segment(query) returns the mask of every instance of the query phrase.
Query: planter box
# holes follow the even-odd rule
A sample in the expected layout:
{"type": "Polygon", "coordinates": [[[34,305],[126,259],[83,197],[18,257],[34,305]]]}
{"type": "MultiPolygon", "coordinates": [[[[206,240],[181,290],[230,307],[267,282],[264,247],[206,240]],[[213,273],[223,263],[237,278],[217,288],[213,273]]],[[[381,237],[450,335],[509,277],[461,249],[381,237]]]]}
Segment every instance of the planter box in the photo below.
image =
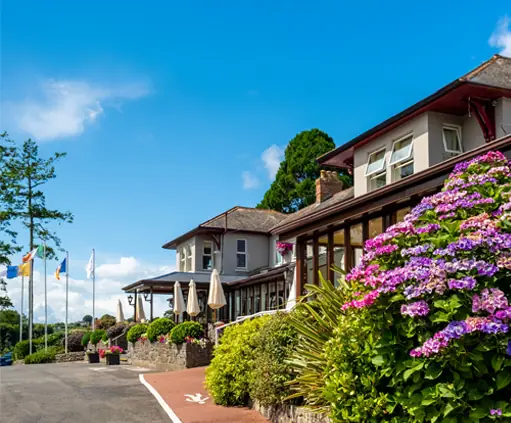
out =
{"type": "Polygon", "coordinates": [[[106,365],[119,365],[120,363],[120,355],[118,354],[107,354],[105,355],[106,361],[106,365]]]}
{"type": "Polygon", "coordinates": [[[100,362],[99,353],[95,352],[97,353],[88,353],[87,355],[89,364],[90,363],[98,363],[100,362]]]}

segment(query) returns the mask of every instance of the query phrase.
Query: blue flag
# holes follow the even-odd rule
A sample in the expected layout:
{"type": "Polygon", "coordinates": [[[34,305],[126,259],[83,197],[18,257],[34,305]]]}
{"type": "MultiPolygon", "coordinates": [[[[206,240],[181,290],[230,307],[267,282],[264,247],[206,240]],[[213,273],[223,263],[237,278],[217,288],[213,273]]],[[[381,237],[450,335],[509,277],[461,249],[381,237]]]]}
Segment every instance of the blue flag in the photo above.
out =
{"type": "Polygon", "coordinates": [[[9,279],[16,278],[18,275],[18,266],[8,266],[7,268],[7,272],[6,276],[8,280],[9,279]]]}
{"type": "Polygon", "coordinates": [[[55,274],[56,279],[59,280],[60,280],[60,273],[66,273],[67,269],[66,268],[66,260],[65,258],[57,268],[55,274]]]}

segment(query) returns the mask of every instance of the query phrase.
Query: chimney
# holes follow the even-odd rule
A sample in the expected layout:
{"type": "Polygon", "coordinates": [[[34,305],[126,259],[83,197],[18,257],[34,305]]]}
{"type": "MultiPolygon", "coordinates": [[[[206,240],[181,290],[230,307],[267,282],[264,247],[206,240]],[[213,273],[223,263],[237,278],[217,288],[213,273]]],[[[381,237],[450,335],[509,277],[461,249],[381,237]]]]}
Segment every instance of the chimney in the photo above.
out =
{"type": "Polygon", "coordinates": [[[330,198],[335,194],[343,190],[344,186],[343,182],[338,178],[338,173],[334,171],[330,171],[320,170],[320,177],[316,181],[316,203],[322,202],[330,198]]]}

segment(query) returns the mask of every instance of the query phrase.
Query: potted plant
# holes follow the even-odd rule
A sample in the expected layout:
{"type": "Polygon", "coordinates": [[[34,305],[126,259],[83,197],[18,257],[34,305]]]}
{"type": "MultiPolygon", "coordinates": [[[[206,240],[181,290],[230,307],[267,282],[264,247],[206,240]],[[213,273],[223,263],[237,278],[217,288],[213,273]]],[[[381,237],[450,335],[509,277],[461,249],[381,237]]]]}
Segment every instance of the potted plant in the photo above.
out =
{"type": "Polygon", "coordinates": [[[106,331],[99,329],[97,329],[90,334],[90,342],[93,346],[95,350],[91,350],[87,351],[87,355],[89,363],[98,363],[100,362],[100,358],[99,353],[96,348],[97,345],[104,335],[106,331]]]}
{"type": "Polygon", "coordinates": [[[120,355],[123,351],[122,347],[116,346],[112,346],[104,351],[105,356],[107,365],[119,365],[120,363],[120,355]]]}

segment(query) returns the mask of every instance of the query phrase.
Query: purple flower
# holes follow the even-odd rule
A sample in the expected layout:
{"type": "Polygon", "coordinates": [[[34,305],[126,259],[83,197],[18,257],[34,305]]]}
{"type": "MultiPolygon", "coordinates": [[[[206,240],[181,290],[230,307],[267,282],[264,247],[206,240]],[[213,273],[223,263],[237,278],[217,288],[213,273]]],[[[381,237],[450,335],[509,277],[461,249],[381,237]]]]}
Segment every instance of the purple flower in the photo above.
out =
{"type": "Polygon", "coordinates": [[[413,303],[407,304],[409,305],[403,304],[401,307],[401,314],[403,315],[407,315],[411,317],[420,316],[426,316],[429,312],[430,310],[428,305],[425,301],[421,300],[413,303]]]}
{"type": "Polygon", "coordinates": [[[508,305],[508,301],[504,294],[501,290],[496,288],[492,288],[489,290],[486,288],[481,291],[480,295],[474,293],[473,300],[472,311],[475,313],[481,311],[485,311],[492,314],[501,309],[507,309],[508,305]]]}
{"type": "Polygon", "coordinates": [[[502,410],[500,409],[491,409],[490,412],[491,415],[496,415],[501,416],[502,414],[502,410]]]}
{"type": "Polygon", "coordinates": [[[449,279],[448,284],[449,289],[457,289],[461,290],[464,289],[471,290],[475,287],[477,282],[476,282],[475,278],[471,277],[472,276],[468,276],[462,278],[458,280],[454,279],[449,279]]]}
{"type": "Polygon", "coordinates": [[[506,354],[510,356],[511,356],[511,340],[507,342],[509,343],[508,344],[506,350],[506,354]]]}

